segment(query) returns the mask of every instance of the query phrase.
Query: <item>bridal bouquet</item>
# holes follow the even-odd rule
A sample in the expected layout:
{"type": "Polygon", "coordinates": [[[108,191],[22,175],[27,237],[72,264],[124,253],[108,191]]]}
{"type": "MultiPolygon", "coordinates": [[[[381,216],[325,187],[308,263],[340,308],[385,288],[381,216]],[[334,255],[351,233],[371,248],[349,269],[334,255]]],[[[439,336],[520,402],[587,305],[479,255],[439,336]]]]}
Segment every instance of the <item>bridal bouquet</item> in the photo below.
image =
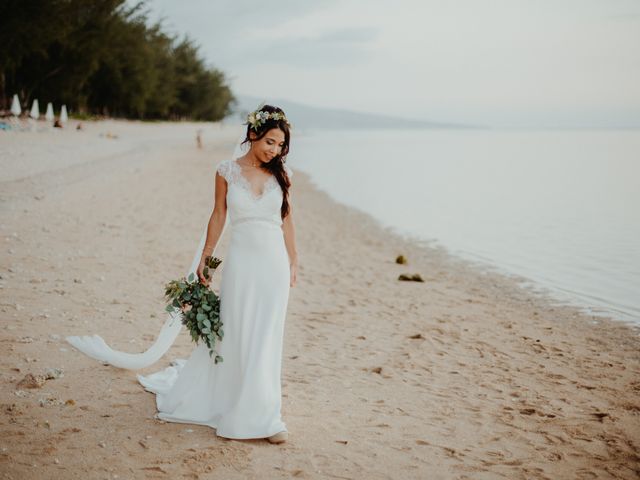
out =
{"type": "MultiPolygon", "coordinates": [[[[208,348],[210,356],[215,355],[215,363],[222,362],[223,358],[215,350],[216,337],[222,341],[224,334],[220,317],[220,301],[218,295],[207,287],[191,273],[188,278],[170,281],[165,287],[165,296],[169,303],[166,308],[167,313],[180,312],[182,315],[182,323],[187,327],[194,342],[204,341],[208,348]]],[[[210,274],[223,262],[219,259],[209,256],[205,260],[205,266],[203,272],[205,278],[210,279],[210,274]]]]}

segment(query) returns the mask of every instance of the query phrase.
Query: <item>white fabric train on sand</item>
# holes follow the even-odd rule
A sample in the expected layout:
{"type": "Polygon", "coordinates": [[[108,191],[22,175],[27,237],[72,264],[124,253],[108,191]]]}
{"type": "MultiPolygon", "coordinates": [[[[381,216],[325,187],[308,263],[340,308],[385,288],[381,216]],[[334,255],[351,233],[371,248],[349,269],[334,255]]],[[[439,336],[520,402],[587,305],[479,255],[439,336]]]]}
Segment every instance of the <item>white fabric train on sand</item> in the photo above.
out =
{"type": "MultiPolygon", "coordinates": [[[[175,313],[170,313],[167,318],[154,344],[144,352],[136,354],[115,350],[108,346],[102,337],[98,335],[74,336],[69,336],[65,339],[80,351],[93,358],[116,367],[133,370],[141,369],[150,366],[161,358],[173,344],[182,327],[180,315],[175,313]]],[[[208,224],[206,225],[187,275],[195,273],[199,264],[206,237],[208,224]]],[[[232,159],[242,155],[243,151],[241,143],[245,135],[241,135],[235,146],[232,159]]]]}

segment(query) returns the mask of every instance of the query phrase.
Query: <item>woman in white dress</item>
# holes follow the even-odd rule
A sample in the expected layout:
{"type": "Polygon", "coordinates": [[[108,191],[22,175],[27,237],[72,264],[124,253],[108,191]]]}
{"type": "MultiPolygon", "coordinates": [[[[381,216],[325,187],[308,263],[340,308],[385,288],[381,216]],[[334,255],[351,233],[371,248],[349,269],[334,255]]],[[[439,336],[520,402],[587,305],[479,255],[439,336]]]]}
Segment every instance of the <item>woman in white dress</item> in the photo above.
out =
{"type": "MultiPolygon", "coordinates": [[[[246,137],[242,143],[251,145],[246,154],[228,159],[219,164],[215,177],[215,200],[196,272],[203,283],[207,283],[203,270],[205,257],[213,254],[224,228],[228,213],[232,231],[228,250],[223,258],[220,292],[220,314],[224,327],[224,338],[216,348],[225,361],[215,364],[205,344],[201,341],[187,360],[177,359],[172,366],[147,376],[137,375],[140,382],[147,390],[156,394],[157,417],[167,421],[205,425],[215,428],[218,436],[236,439],[266,438],[272,443],[285,442],[289,434],[281,417],[281,370],[283,333],[290,288],[296,284],[297,264],[295,233],[289,196],[291,172],[285,161],[289,148],[290,133],[288,121],[280,108],[265,105],[248,116],[246,137]]],[[[173,341],[180,328],[174,319],[166,322],[155,344],[144,355],[113,351],[99,336],[67,337],[68,341],[87,354],[117,366],[134,369],[146,366],[163,354],[173,341]]]]}
{"type": "Polygon", "coordinates": [[[215,428],[218,436],[237,439],[266,438],[277,444],[287,439],[287,429],[281,418],[281,365],[283,332],[290,287],[296,282],[297,262],[294,227],[288,195],[291,172],[284,162],[289,149],[289,126],[283,110],[265,104],[260,110],[249,115],[245,142],[250,143],[250,149],[245,155],[220,162],[215,177],[215,202],[208,226],[206,239],[197,273],[203,283],[208,283],[203,274],[205,257],[212,255],[222,233],[228,212],[232,230],[229,247],[223,262],[220,296],[220,314],[225,333],[217,349],[225,361],[216,365],[210,357],[207,348],[202,342],[195,350],[188,361],[176,369],[174,382],[167,382],[165,372],[138,379],[147,389],[157,394],[158,417],[164,420],[204,424],[215,428]]]}

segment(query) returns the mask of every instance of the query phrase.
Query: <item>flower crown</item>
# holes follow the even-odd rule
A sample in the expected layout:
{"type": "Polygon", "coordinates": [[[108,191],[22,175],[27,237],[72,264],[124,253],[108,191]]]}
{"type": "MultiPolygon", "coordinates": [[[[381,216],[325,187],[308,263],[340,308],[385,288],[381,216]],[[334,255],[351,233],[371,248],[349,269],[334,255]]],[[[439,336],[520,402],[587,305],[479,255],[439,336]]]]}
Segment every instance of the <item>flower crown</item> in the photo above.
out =
{"type": "Polygon", "coordinates": [[[262,111],[260,106],[257,110],[248,114],[247,118],[247,122],[255,131],[268,120],[270,119],[277,120],[275,121],[281,120],[285,121],[287,125],[292,126],[288,120],[283,112],[274,112],[262,111]]]}

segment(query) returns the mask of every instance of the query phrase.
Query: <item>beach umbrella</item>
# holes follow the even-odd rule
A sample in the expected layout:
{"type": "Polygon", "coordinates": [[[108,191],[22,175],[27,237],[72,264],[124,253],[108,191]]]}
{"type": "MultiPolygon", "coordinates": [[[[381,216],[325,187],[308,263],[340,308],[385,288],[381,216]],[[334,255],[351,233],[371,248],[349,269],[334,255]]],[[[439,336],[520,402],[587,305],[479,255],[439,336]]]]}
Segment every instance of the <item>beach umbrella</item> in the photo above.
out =
{"type": "Polygon", "coordinates": [[[55,117],[54,116],[53,106],[51,102],[50,101],[47,105],[45,116],[46,120],[50,122],[53,121],[55,117]]]}
{"type": "Polygon", "coordinates": [[[22,111],[21,108],[18,96],[17,94],[14,94],[11,107],[11,113],[16,117],[20,115],[22,111]]]}
{"type": "Polygon", "coordinates": [[[39,108],[38,100],[34,99],[30,113],[30,117],[36,120],[38,119],[40,115],[39,108]]]}
{"type": "Polygon", "coordinates": [[[68,121],[68,117],[66,105],[62,105],[59,119],[62,124],[64,124],[68,121]]]}

